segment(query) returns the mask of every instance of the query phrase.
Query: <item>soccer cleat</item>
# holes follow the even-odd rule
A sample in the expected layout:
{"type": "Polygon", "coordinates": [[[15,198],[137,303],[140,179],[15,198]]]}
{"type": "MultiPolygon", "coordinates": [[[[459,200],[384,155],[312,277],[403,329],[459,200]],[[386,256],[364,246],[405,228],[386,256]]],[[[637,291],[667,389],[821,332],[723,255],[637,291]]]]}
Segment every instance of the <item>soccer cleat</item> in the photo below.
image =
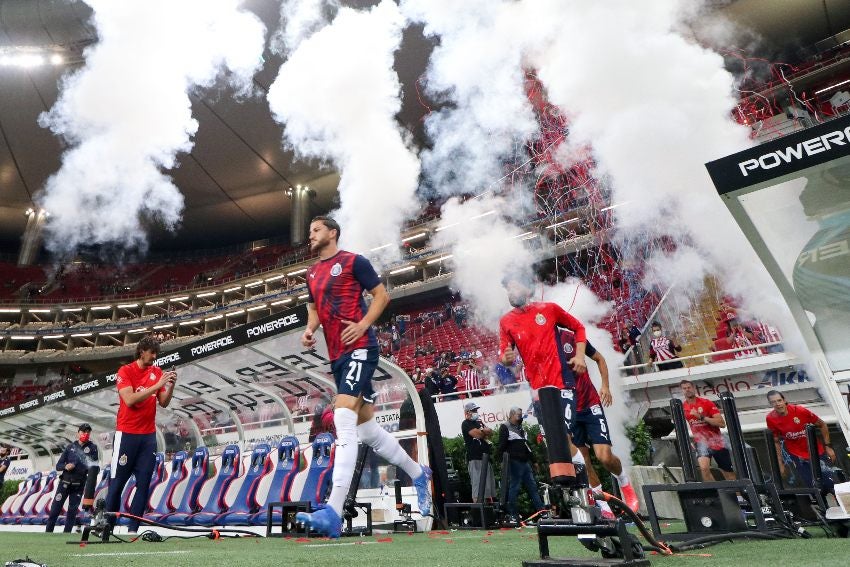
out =
{"type": "Polygon", "coordinates": [[[620,491],[627,506],[632,509],[635,513],[638,513],[640,506],[638,498],[631,484],[630,484],[620,486],[620,491]]]}
{"type": "Polygon", "coordinates": [[[312,513],[300,512],[296,514],[296,521],[304,524],[314,531],[333,539],[339,538],[341,534],[342,524],[342,519],[331,507],[327,506],[312,513]]]}
{"type": "Polygon", "coordinates": [[[417,495],[419,509],[422,516],[426,516],[430,515],[432,502],[429,492],[429,486],[432,475],[431,469],[427,466],[421,465],[422,474],[413,482],[417,495]]]}

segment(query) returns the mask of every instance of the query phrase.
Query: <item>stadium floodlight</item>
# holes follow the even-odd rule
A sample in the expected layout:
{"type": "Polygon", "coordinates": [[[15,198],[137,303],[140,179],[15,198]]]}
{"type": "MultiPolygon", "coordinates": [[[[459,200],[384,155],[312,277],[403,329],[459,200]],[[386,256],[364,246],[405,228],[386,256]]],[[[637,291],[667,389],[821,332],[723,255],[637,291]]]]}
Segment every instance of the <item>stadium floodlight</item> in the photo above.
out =
{"type": "Polygon", "coordinates": [[[49,58],[49,60],[50,64],[55,65],[60,65],[64,63],[65,61],[65,57],[60,54],[52,54],[49,58]]]}
{"type": "Polygon", "coordinates": [[[121,334],[121,331],[107,331],[105,332],[100,332],[99,335],[106,335],[108,336],[113,335],[117,335],[121,334]]]}
{"type": "Polygon", "coordinates": [[[570,219],[552,224],[545,227],[547,229],[552,229],[557,227],[575,222],[576,222],[580,219],[577,218],[572,218],[574,219],[570,219]]]}
{"type": "Polygon", "coordinates": [[[49,309],[28,309],[28,312],[31,313],[49,313],[52,311],[49,309]]]}
{"type": "Polygon", "coordinates": [[[396,269],[389,272],[390,275],[394,275],[410,271],[415,270],[416,266],[410,265],[405,267],[396,269]]]}
{"type": "Polygon", "coordinates": [[[623,202],[611,205],[607,207],[600,209],[600,212],[605,212],[603,211],[611,210],[630,203],[630,201],[625,201],[623,202]]]}
{"type": "Polygon", "coordinates": [[[246,288],[252,288],[263,285],[263,280],[260,280],[246,284],[245,285],[246,288]]]}
{"type": "Polygon", "coordinates": [[[304,268],[296,270],[287,273],[287,276],[291,276],[301,274],[307,272],[307,268],[304,268]]]}
{"type": "Polygon", "coordinates": [[[496,212],[495,210],[491,210],[481,214],[470,217],[470,220],[474,220],[488,216],[495,214],[496,212]]]}
{"type": "Polygon", "coordinates": [[[835,84],[830,85],[826,87],[815,92],[814,94],[817,95],[848,83],[850,83],[850,79],[848,79],[835,84]]]}
{"type": "Polygon", "coordinates": [[[439,232],[443,230],[457,226],[461,224],[460,222],[456,222],[450,224],[438,227],[435,230],[435,232],[439,232]]]}
{"type": "Polygon", "coordinates": [[[160,305],[164,303],[166,301],[163,299],[159,299],[161,300],[156,300],[147,302],[146,301],[145,306],[151,306],[160,305]]]}
{"type": "Polygon", "coordinates": [[[10,336],[11,341],[12,340],[34,340],[38,337],[35,336],[25,335],[14,335],[10,336]]]}
{"type": "Polygon", "coordinates": [[[445,260],[450,259],[454,256],[451,254],[447,255],[445,255],[438,258],[433,259],[426,262],[426,264],[432,264],[444,261],[445,260]]]}
{"type": "Polygon", "coordinates": [[[117,305],[117,308],[122,309],[128,309],[138,307],[139,303],[133,303],[129,304],[123,304],[117,305]]]}
{"type": "Polygon", "coordinates": [[[132,334],[136,334],[146,332],[148,332],[149,329],[146,327],[145,328],[135,329],[129,330],[128,333],[132,334]]]}
{"type": "Polygon", "coordinates": [[[270,303],[271,306],[276,306],[292,302],[293,298],[285,298],[287,299],[280,300],[270,303]]]}
{"type": "Polygon", "coordinates": [[[99,306],[94,306],[89,309],[93,311],[98,311],[111,310],[113,306],[107,305],[101,305],[99,306]]]}
{"type": "Polygon", "coordinates": [[[20,308],[0,308],[0,313],[19,313],[21,312],[20,308]]]}
{"type": "Polygon", "coordinates": [[[76,308],[64,308],[63,307],[62,312],[81,312],[82,310],[81,306],[76,308]]]}
{"type": "Polygon", "coordinates": [[[211,291],[209,292],[205,292],[197,295],[196,297],[201,298],[209,297],[215,295],[220,292],[215,291],[211,291]]]}
{"type": "Polygon", "coordinates": [[[180,322],[180,326],[184,326],[193,325],[201,323],[201,320],[197,319],[198,320],[193,320],[182,322],[180,322]]]}
{"type": "Polygon", "coordinates": [[[256,311],[264,309],[267,309],[268,307],[265,303],[260,305],[255,306],[245,309],[249,312],[256,311]]]}
{"type": "Polygon", "coordinates": [[[305,299],[309,297],[309,294],[302,294],[297,297],[297,299],[305,299]]]}
{"type": "Polygon", "coordinates": [[[242,286],[237,286],[235,287],[229,288],[224,290],[223,293],[228,293],[242,289],[242,286]]]}
{"type": "Polygon", "coordinates": [[[46,339],[55,339],[64,338],[65,335],[63,334],[57,334],[53,335],[45,335],[41,338],[46,339]]]}
{"type": "Polygon", "coordinates": [[[71,335],[71,337],[76,337],[74,338],[81,337],[87,337],[92,336],[93,333],[89,332],[87,333],[76,333],[71,335]]]}
{"type": "Polygon", "coordinates": [[[285,277],[283,274],[279,274],[274,276],[267,278],[264,280],[266,283],[279,280],[285,277]]]}
{"type": "Polygon", "coordinates": [[[221,319],[224,317],[221,313],[217,315],[205,318],[204,321],[207,322],[216,320],[221,319]]]}
{"type": "Polygon", "coordinates": [[[177,301],[182,302],[190,298],[188,297],[190,296],[177,296],[179,297],[175,297],[169,298],[169,301],[173,302],[177,301]]]}
{"type": "Polygon", "coordinates": [[[383,245],[370,249],[370,251],[377,251],[386,248],[390,247],[394,244],[390,243],[389,243],[384,245],[383,245]]]}
{"type": "Polygon", "coordinates": [[[424,237],[427,236],[427,232],[423,232],[403,238],[402,241],[403,243],[419,239],[424,237]]]}
{"type": "Polygon", "coordinates": [[[163,324],[154,326],[153,329],[157,330],[167,328],[173,327],[174,325],[174,323],[169,323],[167,324],[163,324]]]}
{"type": "Polygon", "coordinates": [[[243,309],[232,312],[228,313],[225,315],[228,317],[239,315],[245,313],[245,310],[243,309]]]}

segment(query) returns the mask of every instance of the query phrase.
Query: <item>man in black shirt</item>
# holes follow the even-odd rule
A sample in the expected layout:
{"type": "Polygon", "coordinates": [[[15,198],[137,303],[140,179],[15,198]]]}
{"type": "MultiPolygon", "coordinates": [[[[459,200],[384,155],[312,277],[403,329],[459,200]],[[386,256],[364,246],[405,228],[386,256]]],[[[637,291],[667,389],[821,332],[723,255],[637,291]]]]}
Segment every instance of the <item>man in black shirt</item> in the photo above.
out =
{"type": "Polygon", "coordinates": [[[510,409],[508,422],[500,426],[497,453],[498,459],[506,450],[509,456],[510,479],[507,503],[508,512],[512,517],[516,518],[518,512],[517,507],[517,501],[520,485],[524,485],[530,497],[535,511],[542,511],[545,507],[539,495],[538,490],[530,464],[533,460],[533,456],[527,441],[526,432],[522,427],[523,415],[523,410],[517,406],[510,409]]]}
{"type": "Polygon", "coordinates": [[[55,525],[66,499],[69,503],[64,528],[64,532],[68,533],[72,531],[88,474],[89,467],[98,465],[99,461],[98,447],[90,441],[91,426],[87,423],[82,423],[78,429],[78,440],[72,443],[66,447],[56,465],[56,470],[61,472],[59,483],[51,508],[46,527],[46,532],[53,532],[55,525]]]}
{"type": "Polygon", "coordinates": [[[0,487],[4,482],[4,478],[10,464],[9,449],[5,446],[0,446],[0,487]]]}
{"type": "MultiPolygon", "coordinates": [[[[462,433],[466,448],[466,453],[472,490],[472,499],[474,503],[478,501],[480,486],[481,468],[486,459],[489,465],[489,456],[491,452],[491,445],[488,439],[493,435],[493,430],[484,426],[477,412],[479,406],[473,402],[467,402],[464,407],[464,420],[462,424],[462,433]]],[[[495,494],[492,466],[488,466],[483,498],[493,498],[495,494]]]]}

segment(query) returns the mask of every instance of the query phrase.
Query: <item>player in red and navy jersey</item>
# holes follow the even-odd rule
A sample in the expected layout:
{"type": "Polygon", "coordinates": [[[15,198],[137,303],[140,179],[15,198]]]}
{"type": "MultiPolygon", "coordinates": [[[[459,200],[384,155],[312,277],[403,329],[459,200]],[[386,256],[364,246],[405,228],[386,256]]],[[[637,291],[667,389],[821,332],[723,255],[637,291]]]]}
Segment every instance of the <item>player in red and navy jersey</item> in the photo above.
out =
{"type": "Polygon", "coordinates": [[[337,435],[331,494],[325,507],[313,513],[297,513],[296,520],[308,525],[314,530],[333,538],[340,537],[344,504],[351,483],[358,453],[358,440],[372,447],[376,453],[402,469],[413,479],[422,516],[430,514],[431,499],[428,493],[431,471],[412,460],[393,436],[375,422],[373,406],[375,394],[370,380],[378,364],[379,350],[372,325],[389,303],[389,295],[371,264],[365,257],[338,249],[338,239],[341,232],[339,224],[329,217],[319,216],[311,221],[309,238],[312,251],[318,253],[319,260],[307,273],[309,301],[307,326],[302,336],[302,344],[308,349],[315,345],[314,333],[322,326],[338,394],[335,401],[334,420],[337,435]],[[373,297],[367,309],[363,295],[365,290],[373,297]]]}
{"type": "Polygon", "coordinates": [[[822,492],[834,492],[834,480],[831,467],[836,458],[835,453],[830,444],[829,430],[825,422],[808,409],[800,405],[788,404],[781,392],[772,389],[766,396],[773,410],[766,415],[766,424],[773,434],[779,460],[780,472],[784,477],[785,471],[780,441],[783,445],[800,479],[809,487],[814,487],[806,429],[806,424],[814,424],[819,430],[824,443],[817,441],[817,447],[822,466],[822,492]]]}
{"type": "MultiPolygon", "coordinates": [[[[135,475],[137,482],[130,513],[139,517],[143,516],[148,500],[149,484],[154,468],[157,449],[155,416],[157,403],[162,407],[167,407],[170,403],[177,374],[173,371],[164,372],[154,364],[160,349],[159,342],[150,336],[145,336],[139,342],[136,349],[136,360],[121,367],[117,373],[116,383],[119,395],[119,405],[111,464],[111,479],[105,507],[105,511],[118,512],[123,488],[131,475],[135,475]]],[[[128,527],[131,532],[138,530],[139,522],[131,518],[128,527]]],[[[110,520],[114,526],[114,516],[110,520]]]]}
{"type": "MultiPolygon", "coordinates": [[[[576,412],[571,431],[573,445],[580,451],[585,462],[590,461],[590,451],[591,445],[597,458],[606,470],[616,477],[624,500],[628,506],[636,512],[639,508],[638,498],[631,484],[629,475],[623,468],[621,461],[613,452],[609,428],[603,407],[609,407],[613,402],[613,397],[610,391],[609,376],[607,362],[600,352],[595,349],[591,343],[587,341],[585,354],[598,365],[601,379],[601,388],[598,392],[587,371],[577,374],[575,379],[576,399],[576,412]]],[[[567,329],[559,329],[562,348],[567,355],[575,351],[575,333],[567,329]]],[[[601,482],[593,467],[586,467],[590,487],[597,492],[602,491],[601,482]]],[[[607,503],[599,501],[604,517],[612,519],[613,515],[607,503]]]]}
{"type": "Polygon", "coordinates": [[[710,471],[710,462],[713,457],[726,480],[735,480],[736,476],[732,464],[731,456],[721,429],[726,427],[725,420],[717,405],[712,401],[702,397],[698,397],[695,385],[690,380],[681,380],[680,387],[684,396],[683,411],[690,427],[697,455],[697,460],[704,481],[709,482],[715,480],[710,471]]]}

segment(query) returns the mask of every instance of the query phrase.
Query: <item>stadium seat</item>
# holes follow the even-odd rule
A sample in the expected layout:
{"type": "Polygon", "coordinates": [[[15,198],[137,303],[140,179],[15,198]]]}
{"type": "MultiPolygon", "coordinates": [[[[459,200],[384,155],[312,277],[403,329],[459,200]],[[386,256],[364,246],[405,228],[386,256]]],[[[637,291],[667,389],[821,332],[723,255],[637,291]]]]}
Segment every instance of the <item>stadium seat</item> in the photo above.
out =
{"type": "Polygon", "coordinates": [[[267,520],[271,516],[270,521],[267,525],[267,535],[270,531],[272,525],[280,525],[282,519],[287,517],[290,513],[303,511],[310,512],[316,509],[319,504],[325,501],[329,491],[331,483],[335,453],[334,435],[326,432],[317,435],[312,444],[311,449],[310,467],[307,471],[302,489],[298,500],[286,502],[270,502],[268,506],[271,513],[267,512],[267,520]],[[280,508],[280,515],[274,513],[280,508]]]}
{"type": "Polygon", "coordinates": [[[28,491],[33,481],[32,474],[26,479],[19,483],[17,492],[13,493],[5,499],[2,505],[0,505],[0,521],[11,513],[10,511],[13,507],[15,503],[24,493],[28,491]]]}
{"type": "Polygon", "coordinates": [[[21,518],[19,523],[24,524],[46,524],[53,499],[59,485],[57,471],[50,471],[47,475],[45,479],[44,485],[31,512],[26,516],[21,518]]]}
{"type": "MultiPolygon", "coordinates": [[[[286,436],[277,445],[277,462],[274,468],[274,475],[265,477],[259,486],[256,496],[256,500],[261,506],[259,511],[250,518],[249,523],[253,525],[265,525],[267,517],[266,506],[268,502],[291,502],[291,492],[295,478],[305,467],[302,467],[302,455],[297,437],[291,436],[286,436]]],[[[278,510],[273,521],[278,524],[280,523],[280,513],[278,510]]]]}
{"type": "Polygon", "coordinates": [[[173,511],[159,516],[151,514],[150,519],[162,523],[178,525],[183,525],[189,515],[199,510],[198,497],[203,486],[208,480],[209,453],[207,447],[197,447],[193,453],[191,470],[180,502],[173,511]]]}
{"type": "Polygon", "coordinates": [[[2,524],[13,524],[17,523],[23,514],[25,509],[29,511],[35,503],[33,499],[37,497],[41,490],[42,484],[42,472],[36,472],[28,478],[29,483],[25,492],[21,493],[10,508],[8,514],[2,518],[2,524]],[[29,504],[29,508],[25,508],[29,504]]]}
{"type": "Polygon", "coordinates": [[[204,485],[198,497],[198,502],[204,504],[200,510],[186,518],[185,523],[189,525],[212,525],[216,517],[220,514],[227,511],[227,506],[225,502],[225,495],[228,489],[235,480],[239,478],[242,467],[239,445],[227,445],[220,458],[220,468],[217,474],[204,485]]]}
{"type": "Polygon", "coordinates": [[[233,482],[225,497],[225,503],[227,507],[227,511],[215,517],[212,521],[212,525],[249,525],[251,517],[258,512],[261,506],[256,497],[258,489],[263,479],[273,471],[272,461],[270,456],[271,448],[267,443],[262,443],[255,446],[251,454],[250,461],[247,466],[245,473],[238,482],[233,482]]]}
{"type": "Polygon", "coordinates": [[[186,481],[189,475],[189,470],[186,461],[189,455],[184,451],[180,451],[174,455],[170,465],[163,467],[168,471],[167,480],[158,484],[155,488],[151,490],[151,503],[155,503],[152,510],[145,516],[151,518],[155,516],[158,517],[174,511],[177,507],[177,502],[181,497],[186,487],[186,481]]]}
{"type": "MultiPolygon", "coordinates": [[[[153,506],[151,506],[151,497],[154,493],[155,488],[162,482],[165,472],[164,453],[158,452],[155,457],[155,466],[151,476],[149,487],[148,498],[145,509],[145,514],[153,510],[153,506]]],[[[122,493],[120,512],[129,513],[131,509],[132,501],[135,495],[136,484],[136,480],[133,474],[128,481],[122,493]]],[[[118,525],[128,525],[131,519],[124,517],[118,519],[118,525]]]]}

